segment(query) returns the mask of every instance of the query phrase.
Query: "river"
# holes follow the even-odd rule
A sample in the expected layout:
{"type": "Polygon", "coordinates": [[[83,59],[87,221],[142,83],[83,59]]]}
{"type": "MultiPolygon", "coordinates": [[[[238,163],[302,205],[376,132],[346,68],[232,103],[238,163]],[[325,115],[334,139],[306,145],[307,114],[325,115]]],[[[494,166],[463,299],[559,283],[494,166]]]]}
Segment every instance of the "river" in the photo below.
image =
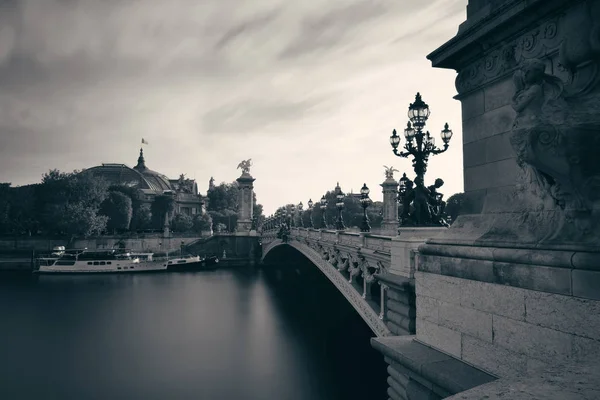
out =
{"type": "Polygon", "coordinates": [[[279,399],[283,400],[358,399],[386,399],[386,366],[382,357],[369,346],[371,331],[331,283],[310,263],[287,253],[269,266],[258,268],[243,268],[196,272],[128,275],[61,276],[0,275],[0,399],[207,399],[279,399]]]}

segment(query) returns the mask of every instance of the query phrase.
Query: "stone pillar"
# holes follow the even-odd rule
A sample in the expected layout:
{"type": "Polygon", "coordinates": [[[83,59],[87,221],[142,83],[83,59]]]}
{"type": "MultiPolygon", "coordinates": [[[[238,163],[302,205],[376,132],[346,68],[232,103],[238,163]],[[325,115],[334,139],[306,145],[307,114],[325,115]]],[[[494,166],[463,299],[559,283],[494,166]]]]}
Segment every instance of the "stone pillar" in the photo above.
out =
{"type": "Polygon", "coordinates": [[[416,393],[443,398],[497,378],[502,385],[479,389],[473,398],[498,398],[500,392],[516,392],[515,386],[530,388],[527,398],[541,398],[555,391],[555,398],[569,397],[550,388],[550,379],[542,378],[549,367],[558,369],[551,380],[564,382],[564,388],[587,384],[599,391],[597,378],[568,376],[581,365],[597,361],[600,353],[600,322],[592,318],[600,307],[600,164],[597,158],[600,153],[600,47],[597,34],[600,30],[600,0],[575,1],[571,0],[469,0],[468,18],[455,37],[428,56],[434,67],[457,70],[456,97],[462,104],[464,189],[469,207],[447,230],[431,238],[418,248],[418,264],[413,268],[417,307],[415,337],[374,338],[373,345],[387,357],[391,366],[404,375],[397,382],[409,380],[400,398],[418,398],[416,393]],[[422,373],[439,368],[433,365],[444,365],[444,373],[422,373]]]}
{"type": "Polygon", "coordinates": [[[381,235],[396,236],[398,233],[398,203],[397,199],[398,193],[398,182],[391,177],[388,177],[381,185],[383,189],[383,218],[381,235]]]}
{"type": "Polygon", "coordinates": [[[236,181],[239,183],[238,204],[238,217],[236,229],[238,233],[250,233],[252,228],[253,208],[253,182],[256,180],[248,173],[244,172],[236,181]]]}

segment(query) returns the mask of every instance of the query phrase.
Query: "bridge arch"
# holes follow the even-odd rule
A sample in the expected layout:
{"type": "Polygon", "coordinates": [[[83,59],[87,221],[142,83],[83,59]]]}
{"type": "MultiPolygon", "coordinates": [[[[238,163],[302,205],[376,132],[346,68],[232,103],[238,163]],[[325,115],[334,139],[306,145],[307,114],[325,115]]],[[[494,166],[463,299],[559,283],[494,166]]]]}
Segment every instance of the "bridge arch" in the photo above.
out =
{"type": "Polygon", "coordinates": [[[378,314],[367,302],[348,280],[338,271],[336,267],[323,258],[319,253],[304,243],[295,240],[285,242],[280,239],[276,239],[263,246],[261,261],[262,263],[271,251],[277,247],[286,246],[290,246],[298,251],[309,260],[331,281],[358,313],[371,329],[376,336],[381,337],[391,335],[390,331],[378,314]]]}

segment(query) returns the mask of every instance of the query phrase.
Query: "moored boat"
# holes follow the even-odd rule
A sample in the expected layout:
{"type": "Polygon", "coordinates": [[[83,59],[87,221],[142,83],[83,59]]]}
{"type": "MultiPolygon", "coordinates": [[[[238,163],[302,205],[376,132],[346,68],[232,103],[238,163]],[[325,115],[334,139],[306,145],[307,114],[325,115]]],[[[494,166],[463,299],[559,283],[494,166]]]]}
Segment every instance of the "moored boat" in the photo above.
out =
{"type": "Polygon", "coordinates": [[[202,259],[198,256],[189,256],[185,257],[180,257],[168,259],[167,264],[167,270],[192,270],[201,267],[202,259]]]}
{"type": "Polygon", "coordinates": [[[167,266],[168,270],[179,271],[187,271],[198,270],[208,268],[215,266],[218,262],[218,258],[214,257],[215,256],[201,258],[200,256],[189,256],[187,257],[181,257],[169,259],[167,262],[167,266]]]}
{"type": "Polygon", "coordinates": [[[167,264],[163,261],[157,261],[147,260],[141,261],[139,257],[132,256],[129,252],[119,252],[116,250],[112,249],[110,250],[96,250],[66,251],[54,260],[52,256],[38,259],[38,268],[33,273],[121,273],[144,272],[155,272],[167,270],[167,264]]]}

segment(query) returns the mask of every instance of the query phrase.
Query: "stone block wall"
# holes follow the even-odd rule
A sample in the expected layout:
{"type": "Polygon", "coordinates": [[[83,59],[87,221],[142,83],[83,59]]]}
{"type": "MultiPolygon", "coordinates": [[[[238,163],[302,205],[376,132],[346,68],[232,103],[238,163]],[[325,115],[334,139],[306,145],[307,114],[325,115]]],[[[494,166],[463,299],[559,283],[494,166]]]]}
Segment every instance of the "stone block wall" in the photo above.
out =
{"type": "Polygon", "coordinates": [[[414,334],[415,330],[415,319],[416,313],[414,287],[407,281],[403,284],[393,284],[388,281],[386,283],[388,288],[385,295],[387,296],[385,310],[385,323],[393,334],[398,335],[407,335],[414,334]]]}
{"type": "Polygon", "coordinates": [[[514,89],[513,81],[511,76],[506,76],[500,80],[481,89],[466,94],[461,98],[463,126],[463,152],[464,180],[465,192],[469,198],[471,207],[468,213],[480,213],[483,209],[485,197],[494,191],[514,186],[519,171],[514,152],[509,141],[512,125],[516,114],[510,104],[514,89]]]}
{"type": "Polygon", "coordinates": [[[600,356],[600,301],[580,298],[569,295],[551,293],[424,272],[415,272],[416,305],[416,339],[420,341],[499,377],[516,377],[556,362],[587,361],[600,356]]]}

